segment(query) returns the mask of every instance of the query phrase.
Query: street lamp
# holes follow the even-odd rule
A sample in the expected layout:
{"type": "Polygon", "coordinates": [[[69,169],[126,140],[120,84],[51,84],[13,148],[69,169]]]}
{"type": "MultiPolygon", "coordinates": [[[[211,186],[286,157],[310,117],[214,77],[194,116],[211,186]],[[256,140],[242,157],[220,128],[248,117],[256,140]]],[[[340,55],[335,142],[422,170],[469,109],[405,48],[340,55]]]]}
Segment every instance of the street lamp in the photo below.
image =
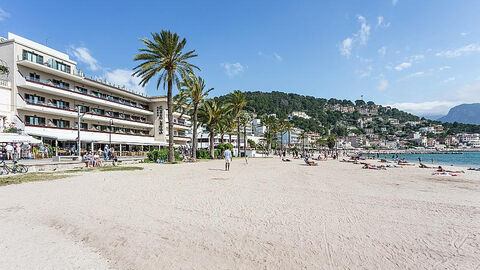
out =
{"type": "Polygon", "coordinates": [[[110,145],[112,144],[111,141],[111,136],[113,128],[113,119],[110,119],[110,125],[109,140],[109,147],[113,147],[110,145]]]}

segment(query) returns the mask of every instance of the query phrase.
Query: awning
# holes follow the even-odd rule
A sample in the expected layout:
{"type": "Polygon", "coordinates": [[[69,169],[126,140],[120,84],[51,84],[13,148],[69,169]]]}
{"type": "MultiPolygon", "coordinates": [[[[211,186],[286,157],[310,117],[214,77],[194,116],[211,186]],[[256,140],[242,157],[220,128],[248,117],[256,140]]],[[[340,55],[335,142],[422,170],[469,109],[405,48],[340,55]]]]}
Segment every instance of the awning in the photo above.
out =
{"type": "Polygon", "coordinates": [[[0,133],[0,142],[7,143],[15,143],[19,142],[28,143],[38,144],[41,143],[41,140],[35,139],[35,138],[31,136],[13,133],[0,133]]]}

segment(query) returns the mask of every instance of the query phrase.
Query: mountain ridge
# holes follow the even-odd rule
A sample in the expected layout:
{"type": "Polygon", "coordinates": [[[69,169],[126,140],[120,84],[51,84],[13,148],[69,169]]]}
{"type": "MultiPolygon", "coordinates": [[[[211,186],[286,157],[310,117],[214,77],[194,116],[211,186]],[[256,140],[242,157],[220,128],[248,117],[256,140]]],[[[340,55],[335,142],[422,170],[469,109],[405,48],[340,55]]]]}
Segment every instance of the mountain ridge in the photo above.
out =
{"type": "Polygon", "coordinates": [[[450,109],[447,115],[442,117],[438,119],[438,121],[451,123],[456,122],[467,124],[480,124],[480,103],[472,103],[470,104],[461,104],[454,107],[450,109]]]}

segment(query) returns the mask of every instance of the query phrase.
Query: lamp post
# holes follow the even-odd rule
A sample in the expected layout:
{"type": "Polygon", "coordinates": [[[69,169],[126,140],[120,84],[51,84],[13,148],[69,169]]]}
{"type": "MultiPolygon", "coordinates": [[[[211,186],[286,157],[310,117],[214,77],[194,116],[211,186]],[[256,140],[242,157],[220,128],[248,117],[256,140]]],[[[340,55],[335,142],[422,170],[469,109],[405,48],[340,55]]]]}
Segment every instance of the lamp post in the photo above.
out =
{"type": "Polygon", "coordinates": [[[113,128],[113,119],[110,119],[110,125],[109,140],[109,147],[113,147],[111,145],[111,136],[113,128]]]}
{"type": "Polygon", "coordinates": [[[86,113],[85,111],[82,115],[81,112],[81,107],[79,106],[77,106],[78,110],[77,117],[77,133],[78,131],[77,138],[77,144],[78,156],[81,157],[81,141],[80,136],[81,124],[81,120],[85,114],[86,113]]]}

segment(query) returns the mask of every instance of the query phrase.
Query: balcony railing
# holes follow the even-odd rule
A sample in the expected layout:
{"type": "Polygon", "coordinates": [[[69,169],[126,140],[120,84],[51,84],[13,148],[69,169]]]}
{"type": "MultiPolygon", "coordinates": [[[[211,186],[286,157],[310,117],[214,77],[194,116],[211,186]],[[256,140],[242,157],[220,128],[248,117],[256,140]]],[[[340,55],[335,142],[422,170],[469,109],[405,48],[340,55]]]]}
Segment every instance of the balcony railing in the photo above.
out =
{"type": "MultiPolygon", "coordinates": [[[[34,101],[27,99],[25,101],[27,104],[40,106],[64,110],[72,112],[77,112],[74,108],[63,106],[57,106],[56,104],[44,102],[36,101],[34,101]]],[[[110,118],[134,122],[138,122],[148,124],[153,124],[153,122],[146,121],[140,120],[136,120],[118,117],[111,116],[106,114],[101,114],[91,111],[86,113],[87,114],[93,115],[104,116],[110,118]]]]}
{"type": "Polygon", "coordinates": [[[10,88],[10,81],[6,80],[0,79],[0,86],[7,88],[10,88]]]}
{"type": "MultiPolygon", "coordinates": [[[[94,128],[87,129],[81,128],[81,131],[89,132],[93,132],[110,134],[127,135],[138,136],[149,137],[153,137],[154,136],[150,135],[144,133],[140,133],[128,132],[129,133],[124,132],[114,131],[115,132],[104,131],[100,131],[94,128]]],[[[26,123],[25,126],[35,127],[44,128],[60,129],[65,130],[69,130],[76,131],[77,127],[76,126],[72,127],[61,127],[45,125],[39,125],[26,123]]]]}
{"type": "Polygon", "coordinates": [[[135,108],[140,109],[151,112],[154,112],[152,111],[143,107],[139,105],[134,105],[133,106],[131,102],[123,101],[116,99],[119,101],[117,101],[113,98],[110,96],[106,96],[108,97],[101,96],[91,93],[85,93],[83,92],[65,85],[60,84],[56,84],[49,80],[48,81],[40,79],[28,77],[25,77],[26,81],[32,82],[60,89],[87,96],[93,97],[99,99],[106,100],[115,103],[135,108]]]}

